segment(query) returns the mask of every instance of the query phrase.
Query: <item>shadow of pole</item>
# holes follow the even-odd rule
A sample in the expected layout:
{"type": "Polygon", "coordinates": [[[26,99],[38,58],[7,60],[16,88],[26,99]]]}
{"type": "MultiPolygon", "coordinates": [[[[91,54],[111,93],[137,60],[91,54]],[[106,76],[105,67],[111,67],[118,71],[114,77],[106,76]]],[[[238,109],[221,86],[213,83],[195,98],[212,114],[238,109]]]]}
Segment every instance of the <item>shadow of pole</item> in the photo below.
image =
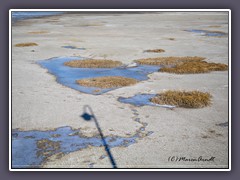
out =
{"type": "Polygon", "coordinates": [[[96,117],[95,116],[91,107],[87,105],[85,105],[83,109],[84,110],[82,115],[81,116],[84,120],[89,121],[92,119],[93,119],[98,130],[102,140],[104,146],[111,163],[113,167],[113,168],[117,168],[117,166],[113,157],[110,150],[108,145],[107,142],[106,142],[101,129],[98,122],[96,117]],[[89,110],[89,114],[88,112],[87,110],[89,110]]]}

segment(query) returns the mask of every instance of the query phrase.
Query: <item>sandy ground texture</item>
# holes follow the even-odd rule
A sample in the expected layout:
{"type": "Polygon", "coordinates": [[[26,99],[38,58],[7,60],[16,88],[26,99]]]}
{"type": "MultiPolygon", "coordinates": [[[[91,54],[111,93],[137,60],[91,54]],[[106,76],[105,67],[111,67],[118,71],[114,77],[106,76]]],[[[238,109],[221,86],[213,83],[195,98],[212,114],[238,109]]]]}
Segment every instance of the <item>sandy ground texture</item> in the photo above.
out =
{"type": "MultiPolygon", "coordinates": [[[[228,122],[228,71],[199,74],[179,75],[156,72],[149,75],[149,79],[132,86],[117,89],[101,95],[90,95],[79,92],[64,86],[56,82],[56,78],[45,69],[41,68],[37,61],[62,56],[78,56],[90,58],[119,60],[127,64],[136,59],[163,56],[199,56],[206,57],[208,62],[215,62],[228,64],[228,37],[209,37],[185,31],[189,29],[199,29],[219,31],[228,33],[228,15],[224,12],[160,12],[156,13],[119,14],[115,13],[68,14],[18,21],[12,25],[12,128],[24,131],[33,130],[39,130],[43,131],[66,126],[81,130],[82,134],[90,138],[98,133],[94,123],[84,121],[80,116],[83,112],[84,105],[89,105],[93,110],[105,136],[112,136],[116,135],[126,137],[134,134],[142,127],[142,123],[146,123],[145,132],[153,131],[151,135],[138,138],[137,142],[127,147],[122,146],[110,149],[118,167],[123,168],[228,168],[228,127],[222,127],[217,124],[228,122]],[[180,108],[170,109],[148,106],[138,107],[128,104],[124,104],[117,101],[117,97],[129,97],[139,93],[156,93],[168,90],[198,90],[211,93],[213,97],[211,106],[199,109],[188,109],[180,108]],[[196,158],[202,157],[208,159],[215,156],[214,161],[174,161],[168,160],[179,157],[196,158]],[[14,47],[16,43],[33,42],[39,46],[25,47],[14,47]],[[143,50],[164,48],[164,53],[147,53],[143,50]],[[76,46],[87,50],[69,49],[63,48],[62,46],[76,46]],[[133,120],[140,117],[139,122],[133,120]]],[[[61,156],[52,155],[42,164],[42,168],[112,168],[111,164],[103,147],[90,146],[84,149],[61,156]]]]}

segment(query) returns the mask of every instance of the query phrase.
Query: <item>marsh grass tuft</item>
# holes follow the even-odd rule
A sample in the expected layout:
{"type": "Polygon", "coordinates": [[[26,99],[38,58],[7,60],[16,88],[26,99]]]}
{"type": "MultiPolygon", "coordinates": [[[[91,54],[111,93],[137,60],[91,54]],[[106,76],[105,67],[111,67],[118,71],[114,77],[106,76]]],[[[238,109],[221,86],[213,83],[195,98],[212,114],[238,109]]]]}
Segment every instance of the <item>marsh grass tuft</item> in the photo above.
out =
{"type": "Polygon", "coordinates": [[[201,108],[207,106],[209,106],[211,103],[211,95],[208,93],[206,93],[198,91],[178,91],[168,90],[168,91],[158,94],[150,100],[152,102],[156,104],[165,105],[163,104],[178,106],[176,107],[191,108],[201,108]]]}
{"type": "Polygon", "coordinates": [[[34,46],[38,46],[38,44],[36,43],[29,42],[27,43],[23,43],[15,44],[16,47],[25,47],[34,46]]]}
{"type": "Polygon", "coordinates": [[[197,61],[191,62],[191,61],[189,62],[185,62],[181,64],[179,64],[174,67],[163,67],[158,70],[161,72],[165,72],[179,74],[188,74],[203,73],[207,73],[211,71],[223,71],[228,70],[228,66],[226,64],[216,63],[209,63],[205,61],[197,61]]]}
{"type": "Polygon", "coordinates": [[[162,49],[152,49],[150,50],[146,50],[143,52],[148,52],[157,53],[161,53],[166,51],[162,49]]]}
{"type": "Polygon", "coordinates": [[[69,61],[64,63],[64,65],[72,67],[81,68],[111,68],[118,67],[122,65],[123,65],[120,61],[106,60],[97,60],[91,59],[93,60],[75,60],[69,61]]]}
{"type": "Polygon", "coordinates": [[[192,57],[186,56],[188,57],[160,57],[154,58],[140,59],[135,61],[140,64],[153,65],[158,65],[163,67],[158,71],[163,72],[173,73],[180,74],[189,74],[202,73],[206,73],[212,71],[223,71],[228,70],[228,65],[219,63],[209,63],[205,61],[202,61],[206,58],[196,56],[192,57]]]}
{"type": "Polygon", "coordinates": [[[79,85],[84,86],[91,87],[108,88],[114,88],[127,86],[136,84],[138,81],[136,79],[123,77],[119,76],[108,76],[104,77],[101,77],[85,79],[81,79],[76,81],[79,85]]]}
{"type": "Polygon", "coordinates": [[[172,37],[163,37],[163,39],[168,40],[174,41],[176,39],[172,37]]]}
{"type": "Polygon", "coordinates": [[[105,23],[91,22],[89,23],[82,23],[78,26],[83,27],[99,26],[103,26],[104,24],[105,23]]]}
{"type": "Polygon", "coordinates": [[[32,31],[27,33],[31,34],[45,34],[49,32],[47,31],[32,31]]]}
{"type": "Polygon", "coordinates": [[[149,58],[136,60],[134,61],[140,64],[149,65],[157,65],[162,66],[160,65],[166,66],[170,66],[185,63],[183,62],[194,61],[201,61],[205,59],[204,57],[192,56],[194,57],[187,56],[185,57],[163,57],[149,58]]]}
{"type": "Polygon", "coordinates": [[[205,30],[206,33],[215,33],[223,35],[227,35],[228,34],[222,31],[215,31],[205,30]]]}
{"type": "Polygon", "coordinates": [[[211,28],[220,28],[222,26],[218,25],[211,25],[207,27],[211,28]]]}

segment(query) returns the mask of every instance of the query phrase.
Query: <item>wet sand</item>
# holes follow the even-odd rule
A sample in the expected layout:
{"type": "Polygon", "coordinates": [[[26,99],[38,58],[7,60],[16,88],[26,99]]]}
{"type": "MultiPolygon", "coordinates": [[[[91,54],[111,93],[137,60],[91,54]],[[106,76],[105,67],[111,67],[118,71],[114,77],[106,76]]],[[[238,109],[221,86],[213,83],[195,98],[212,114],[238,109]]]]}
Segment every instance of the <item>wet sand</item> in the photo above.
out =
{"type": "MultiPolygon", "coordinates": [[[[153,132],[150,136],[146,134],[128,147],[122,146],[112,148],[111,151],[118,167],[123,168],[228,168],[228,126],[218,125],[228,121],[228,71],[200,74],[194,74],[180,75],[156,72],[148,75],[149,79],[132,86],[117,89],[101,95],[95,95],[87,94],[71,89],[56,82],[56,78],[36,62],[55,57],[65,57],[78,56],[88,58],[120,60],[127,65],[137,59],[164,56],[203,56],[209,62],[223,63],[228,64],[228,37],[211,37],[192,32],[184,31],[194,29],[228,32],[228,18],[227,13],[221,12],[167,12],[165,13],[121,14],[112,13],[90,14],[67,14],[26,20],[15,22],[12,27],[12,129],[17,129],[21,131],[30,131],[34,130],[45,131],[67,126],[81,130],[81,134],[87,137],[95,137],[99,132],[92,121],[84,121],[81,117],[84,105],[89,105],[93,110],[103,132],[104,136],[114,136],[129,137],[137,132],[142,127],[142,123],[147,123],[144,132],[153,132]],[[118,97],[130,97],[140,93],[154,94],[168,89],[173,90],[197,90],[211,93],[213,97],[211,106],[199,109],[192,109],[176,108],[172,109],[150,106],[136,107],[132,105],[119,102],[118,97]],[[208,159],[215,156],[214,161],[169,161],[169,157],[203,158],[208,159]],[[39,46],[27,47],[14,47],[16,43],[33,42],[39,46]],[[146,49],[165,49],[164,53],[145,53],[146,49]],[[71,46],[84,49],[65,48],[62,46],[71,46]],[[139,118],[140,122],[135,120],[139,118]]],[[[88,148],[66,154],[62,156],[53,155],[47,158],[42,165],[43,168],[111,168],[111,164],[103,147],[88,146],[88,148]]]]}

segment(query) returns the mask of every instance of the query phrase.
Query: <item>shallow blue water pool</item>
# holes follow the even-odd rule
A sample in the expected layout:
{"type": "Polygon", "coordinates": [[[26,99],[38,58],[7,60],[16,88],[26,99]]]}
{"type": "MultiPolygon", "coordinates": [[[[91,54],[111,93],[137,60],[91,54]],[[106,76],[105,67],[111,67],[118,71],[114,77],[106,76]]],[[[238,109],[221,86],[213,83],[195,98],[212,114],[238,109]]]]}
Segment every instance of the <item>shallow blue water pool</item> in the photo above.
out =
{"type": "MultiPolygon", "coordinates": [[[[99,147],[104,145],[101,138],[97,136],[95,137],[87,137],[81,136],[80,130],[74,130],[69,127],[62,127],[55,130],[49,131],[24,131],[12,130],[12,168],[26,168],[37,167],[48,157],[55,154],[60,153],[66,154],[86,148],[89,146],[94,146],[99,147]],[[51,142],[59,143],[59,148],[55,148],[49,144],[45,144],[42,148],[38,147],[37,144],[41,140],[47,140],[51,142]]],[[[122,146],[126,147],[136,142],[136,140],[139,136],[136,134],[130,137],[125,137],[113,136],[105,137],[105,140],[109,148],[117,147],[122,146]]]]}
{"type": "Polygon", "coordinates": [[[76,83],[76,80],[88,78],[91,78],[107,76],[119,76],[136,79],[140,81],[147,80],[148,78],[148,74],[158,71],[159,67],[159,66],[140,65],[140,66],[129,68],[125,68],[121,67],[117,68],[75,68],[69,67],[64,65],[64,61],[65,62],[78,59],[82,59],[84,58],[76,57],[59,57],[55,58],[52,58],[48,60],[43,60],[38,62],[42,67],[47,68],[49,72],[57,77],[57,82],[66,86],[84,93],[93,94],[97,95],[98,94],[102,94],[109,91],[113,90],[118,88],[113,88],[103,89],[96,87],[90,87],[80,86],[80,85],[76,83]]]}
{"type": "Polygon", "coordinates": [[[152,101],[149,100],[155,96],[157,95],[155,94],[138,94],[134,95],[135,96],[124,98],[126,97],[119,97],[118,100],[119,101],[123,103],[131,104],[135,106],[142,106],[146,105],[151,106],[155,106],[169,108],[173,108],[176,106],[167,105],[163,105],[165,104],[161,105],[150,102],[152,101]]]}
{"type": "Polygon", "coordinates": [[[13,21],[26,19],[40,17],[55,15],[63,14],[65,12],[55,11],[13,11],[11,15],[12,17],[12,19],[13,21]]]}
{"type": "Polygon", "coordinates": [[[152,106],[156,105],[151,102],[150,103],[150,99],[154,97],[156,95],[154,94],[137,94],[137,95],[130,97],[126,98],[122,97],[118,98],[118,102],[119,101],[123,103],[133,104],[133,105],[137,106],[141,106],[148,105],[152,106]]]}
{"type": "Polygon", "coordinates": [[[186,31],[200,34],[204,36],[214,36],[212,37],[216,36],[214,37],[224,36],[227,34],[223,32],[218,32],[203,30],[192,29],[190,30],[184,30],[186,31]]]}
{"type": "Polygon", "coordinates": [[[63,48],[72,49],[83,50],[87,50],[84,48],[80,48],[73,46],[62,46],[63,48]]]}

